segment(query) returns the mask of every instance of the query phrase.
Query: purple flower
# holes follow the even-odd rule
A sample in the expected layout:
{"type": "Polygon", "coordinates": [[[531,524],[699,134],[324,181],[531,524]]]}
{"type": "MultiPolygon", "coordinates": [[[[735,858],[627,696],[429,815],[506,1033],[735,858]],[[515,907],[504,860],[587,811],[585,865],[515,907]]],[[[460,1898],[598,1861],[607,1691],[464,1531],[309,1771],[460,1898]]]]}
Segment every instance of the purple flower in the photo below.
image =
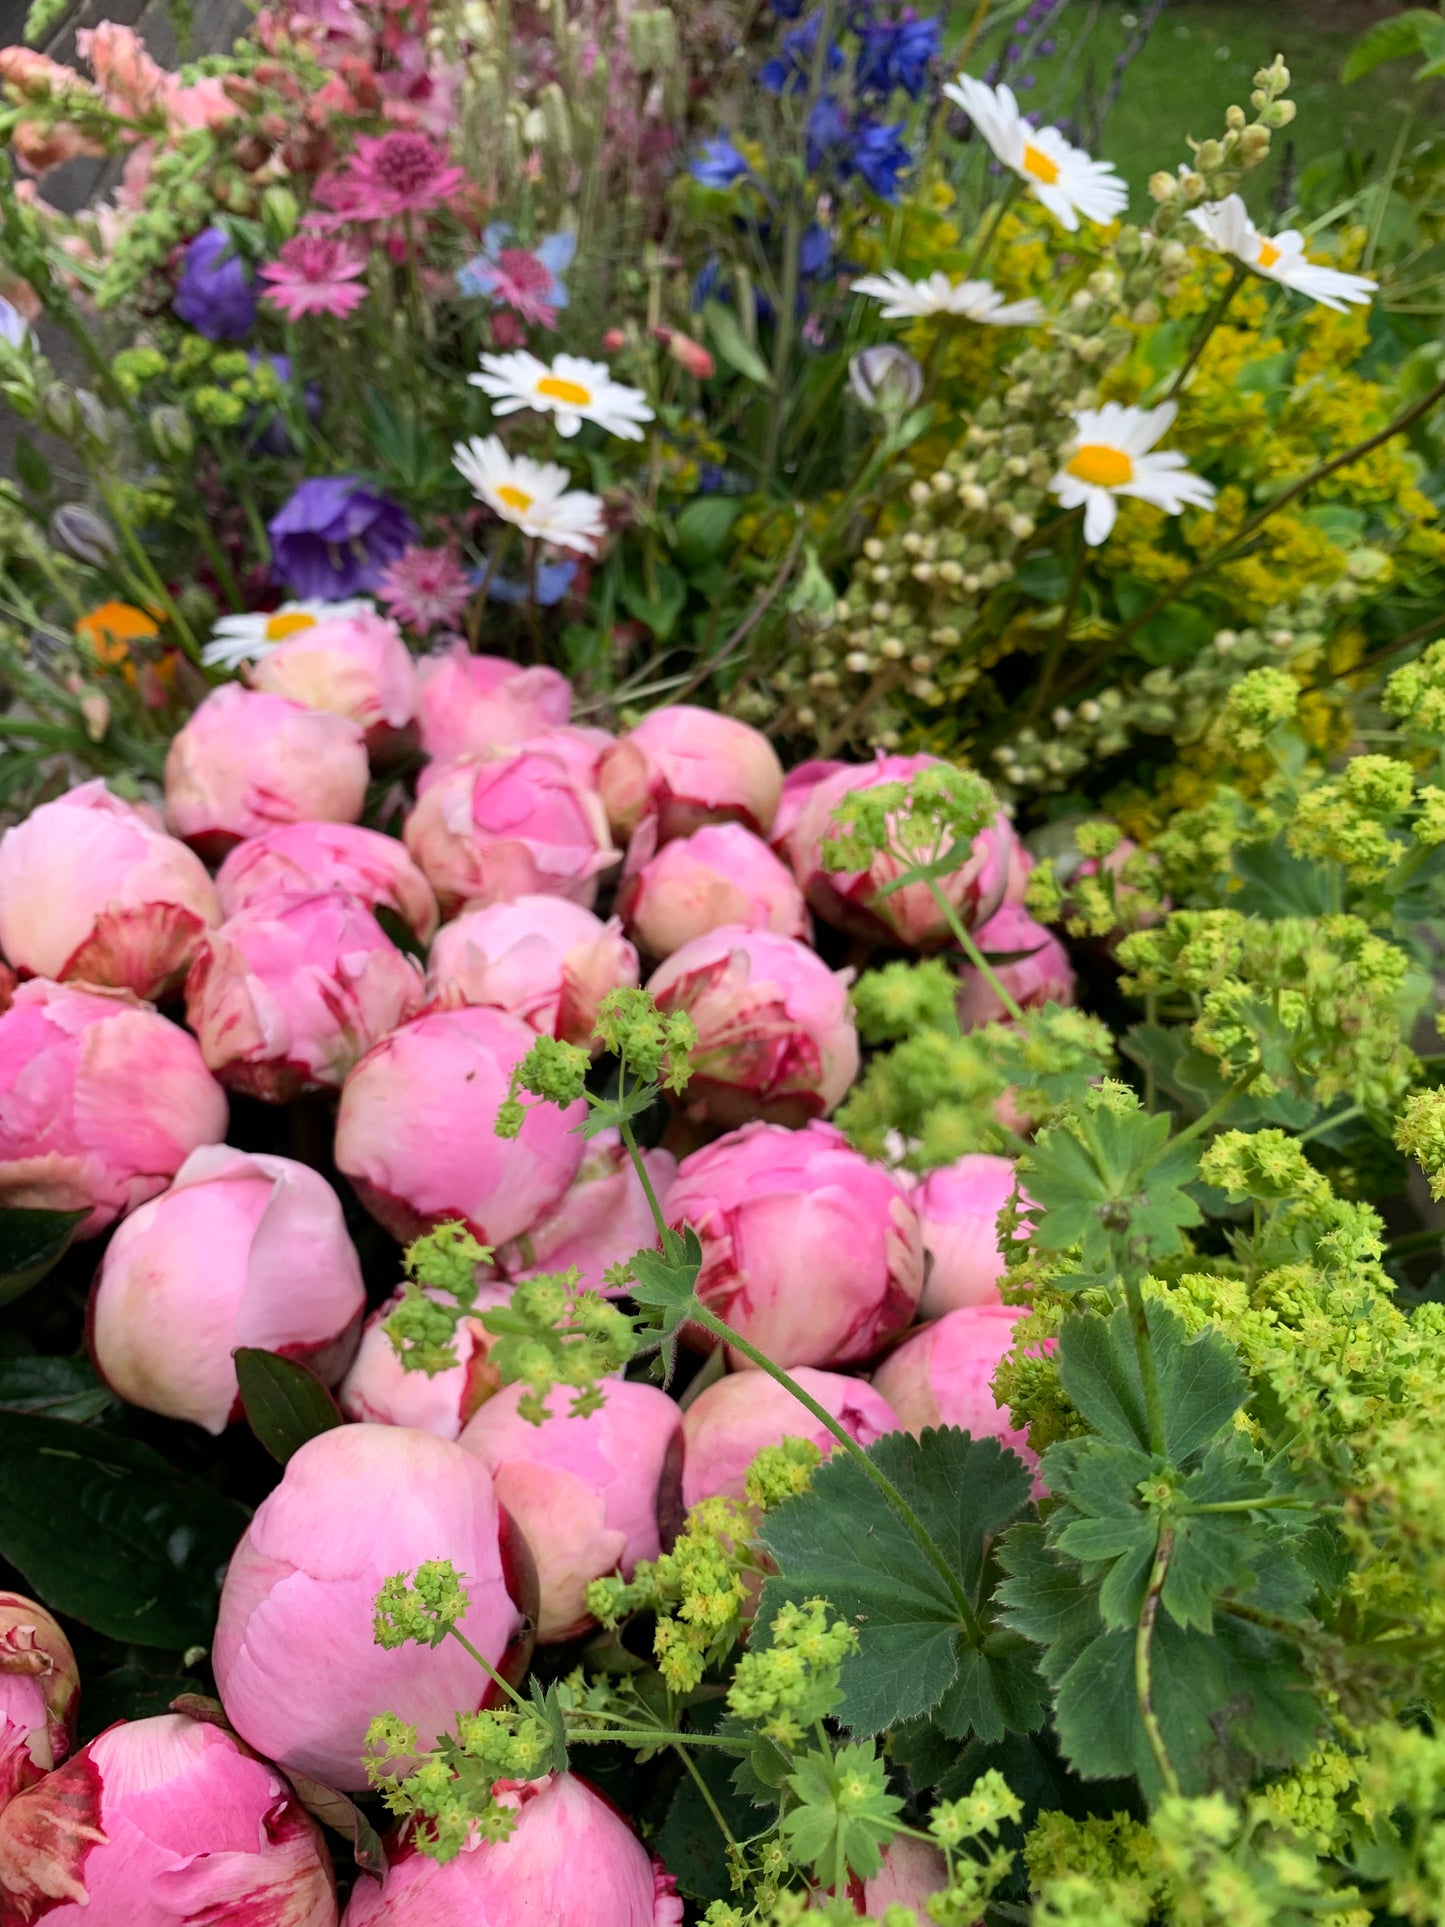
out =
{"type": "Polygon", "coordinates": [[[418,535],[417,527],[399,505],[350,476],[309,479],[302,482],[268,526],[272,544],[271,578],[301,599],[341,600],[374,589],[386,568],[418,535]]]}
{"type": "Polygon", "coordinates": [[[729,138],[724,135],[705,141],[700,155],[693,160],[690,170],[695,180],[707,187],[725,190],[751,173],[746,159],[729,138]]]}
{"type": "MultiPolygon", "coordinates": [[[[761,86],[776,94],[803,91],[811,81],[816,45],[822,22],[822,13],[813,13],[802,25],[783,36],[780,54],[764,64],[758,75],[761,86]]],[[[837,72],[843,64],[843,55],[835,43],[830,42],[826,50],[824,68],[827,73],[837,72]]]]}
{"type": "Polygon", "coordinates": [[[856,86],[858,93],[885,100],[898,89],[917,99],[926,85],[930,65],[941,51],[942,23],[938,18],[916,18],[909,9],[900,19],[861,24],[858,29],[860,42],[856,65],[856,86]]]}
{"type": "Polygon", "coordinates": [[[899,197],[899,179],[912,163],[911,152],[901,139],[903,123],[882,124],[862,116],[852,129],[851,146],[842,171],[857,175],[877,198],[886,202],[896,202],[899,197]]]}
{"type": "Polygon", "coordinates": [[[833,96],[826,94],[817,100],[810,112],[807,125],[807,165],[810,172],[817,172],[830,160],[837,161],[847,144],[849,136],[848,123],[843,109],[833,96]]]}
{"type": "Polygon", "coordinates": [[[250,332],[256,319],[257,303],[249,271],[235,251],[231,235],[219,226],[210,226],[194,238],[185,249],[179,284],[172,303],[175,313],[204,337],[213,341],[242,339],[250,332]]]}

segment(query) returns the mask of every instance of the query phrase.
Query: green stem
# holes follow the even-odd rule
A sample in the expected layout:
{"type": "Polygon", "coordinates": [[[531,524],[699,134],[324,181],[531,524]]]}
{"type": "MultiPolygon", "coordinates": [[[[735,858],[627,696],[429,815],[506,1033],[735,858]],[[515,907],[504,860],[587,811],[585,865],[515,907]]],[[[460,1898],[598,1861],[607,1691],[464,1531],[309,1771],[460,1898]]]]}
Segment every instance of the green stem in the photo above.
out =
{"type": "Polygon", "coordinates": [[[1182,1131],[1170,1137],[1161,1148],[1160,1155],[1209,1131],[1234,1105],[1248,1090],[1260,1073],[1262,1066],[1260,1060],[1255,1060],[1218,1100],[1182,1131]]]}
{"type": "Polygon", "coordinates": [[[1445,1228],[1434,1227],[1403,1235],[1387,1245],[1383,1255],[1386,1260],[1396,1260],[1439,1249],[1445,1237],[1445,1228]]]}
{"type": "Polygon", "coordinates": [[[1177,1797],[1181,1791],[1179,1780],[1168,1754],[1152,1697],[1151,1645],[1160,1597],[1167,1574],[1174,1543],[1174,1528],[1165,1524],[1160,1533],[1154,1563],[1136,1631],[1134,1654],[1134,1679],[1136,1696],[1142,1724],[1162,1780],[1168,1793],[1177,1797]]]}
{"type": "Polygon", "coordinates": [[[525,1709],[528,1703],[523,1697],[461,1632],[453,1624],[448,1631],[486,1674],[518,1708],[525,1709]]]}
{"type": "Polygon", "coordinates": [[[967,280],[973,279],[1001,227],[1002,221],[1021,191],[1022,181],[1016,174],[1011,174],[1009,181],[985,225],[963,277],[967,280]]]}
{"type": "Polygon", "coordinates": [[[1285,1496],[1271,1496],[1251,1500],[1245,1499],[1191,1504],[1188,1509],[1190,1515],[1248,1512],[1260,1510],[1281,1510],[1315,1511],[1322,1509],[1309,1502],[1285,1496]]]}
{"type": "Polygon", "coordinates": [[[730,1738],[720,1736],[667,1731],[659,1729],[609,1729],[594,1731],[568,1731],[569,1743],[586,1744],[612,1742],[635,1745],[639,1747],[682,1746],[710,1747],[739,1752],[748,1750],[750,1743],[744,1735],[730,1738]]]}
{"type": "Polygon", "coordinates": [[[977,970],[996,995],[1011,1019],[1016,1022],[1023,1022],[1024,1012],[982,953],[962,923],[954,907],[945,896],[935,878],[925,876],[924,881],[955,939],[964,952],[973,968],[977,970]]]}
{"type": "Polygon", "coordinates": [[[1297,1143],[1306,1143],[1321,1135],[1328,1130],[1364,1115],[1364,1108],[1360,1105],[1352,1105],[1342,1110],[1328,1114],[1319,1120],[1307,1130],[1298,1134],[1297,1143]]]}
{"type": "Polygon", "coordinates": [[[1083,512],[1082,508],[1069,512],[1078,519],[1077,544],[1061,617],[1050,640],[1044,663],[1034,694],[1023,719],[1025,726],[1044,714],[1066,648],[1082,589],[1088,554],[1088,546],[1084,539],[1082,526],[1083,512]]]}
{"type": "Polygon", "coordinates": [[[725,1818],[699,1770],[687,1751],[686,1746],[673,1742],[672,1746],[695,1785],[730,1850],[736,1850],[737,1843],[725,1818]]]}
{"type": "Polygon", "coordinates": [[[1165,1456],[1168,1447],[1161,1393],[1148,1323],[1147,1308],[1137,1276],[1126,1274],[1124,1280],[1126,1298],[1144,1395],[1151,1452],[1158,1456],[1165,1456]]]}
{"type": "Polygon", "coordinates": [[[1236,266],[1222,294],[1197,332],[1184,361],[1167,391],[1165,399],[1170,401],[1177,394],[1196,365],[1207,343],[1228,309],[1246,277],[1247,271],[1243,266],[1236,266]]]}
{"type": "Polygon", "coordinates": [[[163,609],[187,655],[196,663],[200,662],[200,647],[196,637],[144,548],[125,509],[121,492],[109,477],[101,475],[97,477],[98,486],[132,560],[139,578],[163,609]]]}
{"type": "Polygon", "coordinates": [[[669,1229],[631,1127],[630,1121],[622,1120],[619,1129],[623,1142],[630,1156],[642,1187],[655,1225],[664,1243],[669,1229]]]}

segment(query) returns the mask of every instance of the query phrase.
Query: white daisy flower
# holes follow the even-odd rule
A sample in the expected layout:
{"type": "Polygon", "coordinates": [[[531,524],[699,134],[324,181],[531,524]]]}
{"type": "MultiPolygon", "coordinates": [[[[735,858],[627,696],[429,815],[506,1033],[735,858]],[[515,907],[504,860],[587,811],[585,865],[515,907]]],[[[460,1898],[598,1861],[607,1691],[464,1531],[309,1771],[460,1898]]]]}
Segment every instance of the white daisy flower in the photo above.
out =
{"type": "Polygon", "coordinates": [[[896,269],[865,276],[851,284],[852,291],[884,301],[882,316],[886,319],[919,318],[945,315],[993,325],[1024,325],[1043,322],[1046,312],[1036,300],[1026,299],[1010,303],[988,281],[954,281],[940,270],[921,281],[913,282],[896,269]]]}
{"type": "Polygon", "coordinates": [[[1176,451],[1149,452],[1175,420],[1176,404],[1168,401],[1150,410],[1109,402],[1099,409],[1075,411],[1076,443],[1072,454],[1048,486],[1065,509],[1085,506],[1084,540],[1092,546],[1103,542],[1115,525],[1118,495],[1133,496],[1151,503],[1170,514],[1179,514],[1185,506],[1212,508],[1216,492],[1210,482],[1186,469],[1184,456],[1176,451]]]}
{"type": "Polygon", "coordinates": [[[614,382],[605,364],[566,354],[558,354],[550,366],[526,350],[502,354],[483,353],[479,362],[484,372],[467,378],[493,399],[495,415],[506,415],[525,408],[554,413],[559,433],[566,437],[576,434],[584,420],[595,422],[610,433],[633,441],[644,439],[639,424],[653,420],[653,412],[640,390],[614,382]]]}
{"type": "Polygon", "coordinates": [[[339,601],[310,600],[285,603],[274,611],[232,614],[221,617],[214,625],[211,640],[202,648],[203,665],[233,670],[248,662],[258,661],[290,636],[319,623],[372,612],[375,605],[369,597],[339,601]]]}
{"type": "Polygon", "coordinates": [[[1343,312],[1348,304],[1366,304],[1379,285],[1374,280],[1311,262],[1304,252],[1303,235],[1291,229],[1272,237],[1262,235],[1252,222],[1239,195],[1233,193],[1224,200],[1189,211],[1192,222],[1215,247],[1256,272],[1335,311],[1343,312]]]}
{"type": "Polygon", "coordinates": [[[528,536],[591,555],[605,532],[602,500],[592,493],[568,490],[569,474],[556,464],[542,463],[524,455],[511,455],[496,436],[475,437],[454,446],[454,463],[482,501],[528,536]]]}
{"type": "Polygon", "coordinates": [[[1055,127],[1032,128],[1024,118],[1012,90],[1005,84],[996,88],[962,73],[955,82],[944,86],[943,93],[967,113],[997,159],[1020,176],[1044,207],[1069,232],[1077,230],[1079,214],[1091,222],[1106,224],[1125,209],[1128,189],[1111,164],[1093,160],[1087,153],[1071,145],[1055,127]]]}

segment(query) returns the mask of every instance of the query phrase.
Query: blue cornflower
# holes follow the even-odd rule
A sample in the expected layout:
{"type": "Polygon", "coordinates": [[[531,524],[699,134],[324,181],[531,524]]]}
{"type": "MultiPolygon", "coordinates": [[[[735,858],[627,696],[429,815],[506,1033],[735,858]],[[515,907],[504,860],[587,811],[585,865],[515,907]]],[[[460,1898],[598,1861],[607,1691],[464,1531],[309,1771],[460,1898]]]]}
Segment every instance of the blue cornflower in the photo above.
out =
{"type": "Polygon", "coordinates": [[[898,201],[900,177],[912,163],[912,154],[901,138],[903,121],[885,125],[862,116],[852,130],[850,147],[841,171],[858,176],[876,197],[887,202],[898,201]]]}
{"type": "MultiPolygon", "coordinates": [[[[758,76],[761,85],[771,93],[798,92],[807,87],[811,79],[816,45],[822,22],[822,13],[813,13],[802,25],[783,36],[780,53],[763,65],[758,76]]],[[[828,73],[836,73],[843,66],[843,55],[836,43],[829,42],[826,50],[825,69],[828,73]]]]}
{"type": "Polygon", "coordinates": [[[916,18],[909,12],[897,20],[860,25],[855,85],[859,94],[885,100],[898,89],[917,99],[926,85],[929,68],[942,49],[942,21],[937,18],[916,18]]]}
{"type": "Polygon", "coordinates": [[[748,161],[728,137],[724,135],[705,141],[700,155],[693,160],[690,170],[693,176],[700,184],[710,188],[727,189],[751,173],[748,161]]]}
{"type": "MultiPolygon", "coordinates": [[[[575,558],[540,563],[535,572],[536,602],[539,607],[551,607],[561,602],[569,592],[577,574],[578,564],[575,558]]],[[[531,598],[532,583],[496,575],[487,584],[487,598],[515,606],[525,605],[531,598]]],[[[487,578],[487,570],[479,569],[472,572],[472,585],[479,588],[487,578]]]]}

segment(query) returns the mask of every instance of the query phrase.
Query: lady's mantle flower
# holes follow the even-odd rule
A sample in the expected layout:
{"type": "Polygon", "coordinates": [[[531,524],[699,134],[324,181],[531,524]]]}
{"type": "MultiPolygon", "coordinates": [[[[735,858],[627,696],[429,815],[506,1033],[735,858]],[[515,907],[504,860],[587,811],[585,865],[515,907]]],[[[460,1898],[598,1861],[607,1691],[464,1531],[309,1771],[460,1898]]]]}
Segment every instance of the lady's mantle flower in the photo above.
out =
{"type": "Polygon", "coordinates": [[[418,536],[415,523],[398,504],[348,475],[304,480],[268,525],[272,546],[271,580],[287,585],[300,597],[335,600],[374,588],[385,568],[418,536]]]}
{"type": "Polygon", "coordinates": [[[475,437],[454,447],[455,464],[480,499],[496,513],[531,537],[593,555],[605,530],[601,498],[582,491],[568,491],[568,472],[558,465],[541,463],[523,455],[511,456],[496,436],[475,437]]]}
{"type": "Polygon", "coordinates": [[[394,130],[378,137],[361,137],[339,172],[325,176],[316,185],[316,198],[342,219],[376,221],[435,210],[456,196],[468,184],[464,168],[451,164],[444,149],[425,135],[410,130],[394,130]]]}
{"type": "Polygon", "coordinates": [[[473,594],[471,576],[460,560],[455,544],[450,542],[439,548],[409,547],[380,577],[376,592],[392,617],[420,634],[453,624],[473,594]]]}
{"type": "Polygon", "coordinates": [[[1273,237],[1263,236],[1250,220],[1241,197],[1233,193],[1224,200],[1190,211],[1190,219],[1214,246],[1256,272],[1339,313],[1349,304],[1367,304],[1378,285],[1373,279],[1312,263],[1304,253],[1303,236],[1296,230],[1287,230],[1273,237]]]}
{"type": "Polygon", "coordinates": [[[700,154],[692,161],[690,170],[694,179],[704,186],[724,190],[750,175],[751,170],[747,159],[727,136],[723,135],[704,141],[700,154]]]}
{"type": "Polygon", "coordinates": [[[884,99],[898,89],[917,100],[927,83],[929,68],[941,49],[943,20],[939,17],[918,18],[907,8],[899,20],[864,22],[858,28],[860,41],[855,70],[856,92],[884,99]]]}
{"type": "Polygon", "coordinates": [[[653,412],[640,390],[614,382],[604,364],[560,353],[549,366],[525,350],[501,355],[486,353],[481,356],[482,373],[467,378],[493,399],[494,413],[500,416],[528,408],[555,414],[558,432],[566,438],[576,434],[585,419],[624,439],[643,440],[640,424],[653,419],[653,412]]]}
{"type": "Polygon", "coordinates": [[[274,611],[231,614],[221,617],[214,626],[211,639],[201,651],[204,666],[234,670],[244,663],[258,661],[289,637],[317,624],[373,613],[373,604],[367,597],[335,602],[316,600],[286,602],[274,611]]]}
{"type": "Polygon", "coordinates": [[[1079,215],[1095,223],[1108,223],[1126,207],[1128,188],[1110,164],[1096,161],[1070,144],[1055,127],[1032,128],[1024,118],[1009,86],[992,87],[964,73],[956,82],[943,87],[944,94],[967,113],[998,160],[1017,173],[1045,208],[1069,232],[1077,230],[1079,215]]]}
{"type": "Polygon", "coordinates": [[[562,277],[572,262],[576,244],[575,234],[560,232],[548,236],[533,250],[508,246],[513,232],[506,224],[493,223],[483,233],[483,251],[457,271],[457,284],[463,293],[509,308],[531,324],[551,328],[556,324],[557,311],[569,305],[569,295],[562,277]]]}
{"type": "Polygon", "coordinates": [[[308,315],[325,314],[344,319],[366,298],[366,287],[358,284],[366,269],[366,258],[338,238],[315,233],[299,233],[283,244],[277,261],[261,266],[261,279],[268,283],[262,298],[292,322],[308,315]]]}
{"type": "Polygon", "coordinates": [[[852,283],[852,291],[874,297],[885,303],[881,313],[885,319],[916,318],[946,315],[994,325],[1025,325],[1043,322],[1046,312],[1036,300],[1028,299],[1010,303],[988,281],[954,281],[940,270],[915,283],[895,269],[864,277],[852,283]]]}
{"type": "Polygon", "coordinates": [[[1145,500],[1169,513],[1179,514],[1185,506],[1213,507],[1214,486],[1185,467],[1185,457],[1176,451],[1149,452],[1174,421],[1177,407],[1170,401],[1150,410],[1108,402],[1101,409],[1076,411],[1073,416],[1077,437],[1075,451],[1048,486],[1065,509],[1085,506],[1084,540],[1093,546],[1104,541],[1112,529],[1117,515],[1116,496],[1125,495],[1145,500]]]}

